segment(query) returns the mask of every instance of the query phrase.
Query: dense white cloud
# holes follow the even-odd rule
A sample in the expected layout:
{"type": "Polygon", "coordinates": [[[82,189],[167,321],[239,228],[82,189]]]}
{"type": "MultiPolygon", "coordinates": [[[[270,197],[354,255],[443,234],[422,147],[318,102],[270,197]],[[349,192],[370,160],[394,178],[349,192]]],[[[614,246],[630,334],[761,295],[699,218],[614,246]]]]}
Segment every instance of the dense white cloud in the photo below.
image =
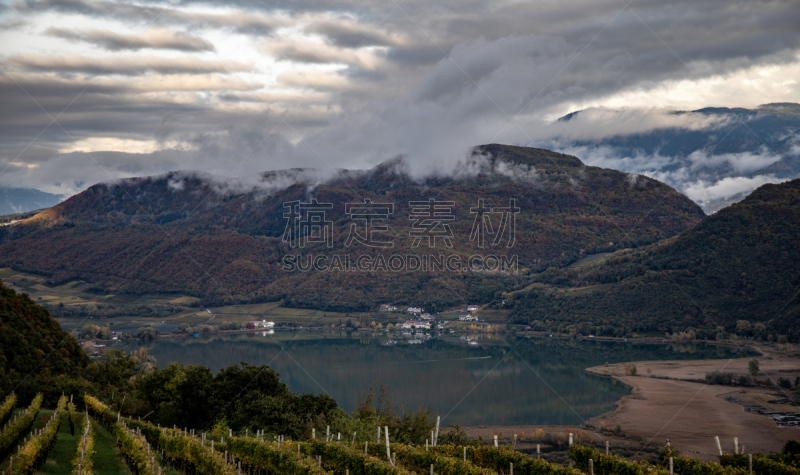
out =
{"type": "Polygon", "coordinates": [[[753,185],[763,169],[777,164],[787,153],[756,147],[747,152],[718,150],[703,142],[682,157],[660,149],[622,153],[609,138],[668,129],[729,132],[732,118],[723,114],[671,113],[710,106],[751,107],[770,102],[799,102],[800,38],[796,30],[796,3],[773,0],[726,1],[640,0],[627,9],[615,0],[528,4],[511,1],[432,2],[408,0],[399,4],[352,0],[280,2],[120,2],[27,0],[0,11],[0,23],[10,25],[0,33],[0,103],[0,185],[21,184],[69,195],[99,180],[179,169],[195,169],[222,176],[251,176],[260,171],[307,165],[323,170],[366,168],[401,154],[413,175],[459,171],[472,145],[496,142],[552,147],[578,156],[588,163],[660,178],[702,201],[727,196],[728,175],[753,185]],[[559,115],[586,108],[568,121],[554,121],[559,115]],[[93,152],[101,166],[78,151],[93,152]]]}
{"type": "Polygon", "coordinates": [[[730,198],[734,196],[749,192],[762,185],[769,183],[780,183],[786,181],[786,179],[781,179],[772,175],[758,175],[753,177],[727,177],[712,183],[706,182],[702,180],[687,184],[683,191],[688,197],[702,205],[708,204],[718,200],[730,198]]]}

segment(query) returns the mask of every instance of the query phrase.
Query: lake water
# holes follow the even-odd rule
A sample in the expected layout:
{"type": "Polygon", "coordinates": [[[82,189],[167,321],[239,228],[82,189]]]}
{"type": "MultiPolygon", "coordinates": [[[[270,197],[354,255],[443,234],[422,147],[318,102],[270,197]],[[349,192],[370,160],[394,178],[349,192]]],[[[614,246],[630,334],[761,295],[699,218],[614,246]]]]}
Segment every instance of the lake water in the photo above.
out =
{"type": "MultiPolygon", "coordinates": [[[[443,416],[442,424],[481,425],[544,425],[579,424],[590,418],[612,410],[616,401],[630,392],[625,386],[610,379],[587,374],[584,368],[610,363],[648,360],[726,358],[734,355],[728,348],[702,344],[685,347],[634,343],[563,340],[548,338],[519,338],[506,335],[479,339],[471,344],[458,336],[435,337],[425,340],[380,335],[305,332],[258,333],[183,339],[167,339],[125,345],[128,350],[144,345],[162,368],[172,361],[208,366],[215,373],[224,367],[242,362],[271,365],[293,392],[327,392],[348,412],[355,407],[359,398],[375,381],[388,384],[395,404],[412,408],[431,405],[435,414],[443,416]]],[[[648,368],[639,366],[638,371],[645,375],[648,368]]]]}

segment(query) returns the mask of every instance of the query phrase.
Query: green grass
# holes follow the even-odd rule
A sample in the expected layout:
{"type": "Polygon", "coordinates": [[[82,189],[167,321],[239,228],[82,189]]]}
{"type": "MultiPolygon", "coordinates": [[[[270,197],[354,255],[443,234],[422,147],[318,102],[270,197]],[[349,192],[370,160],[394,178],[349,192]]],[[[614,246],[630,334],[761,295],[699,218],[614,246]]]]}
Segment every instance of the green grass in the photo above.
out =
{"type": "Polygon", "coordinates": [[[608,256],[612,253],[609,252],[603,252],[599,253],[593,254],[588,255],[567,267],[574,269],[586,267],[592,265],[598,264],[606,261],[608,256]]]}
{"type": "Polygon", "coordinates": [[[92,422],[95,435],[95,441],[93,459],[93,472],[98,474],[109,475],[132,475],[116,444],[116,437],[102,426],[93,420],[92,422]]]}
{"type": "Polygon", "coordinates": [[[484,309],[473,313],[477,316],[482,320],[489,322],[504,322],[510,314],[512,312],[509,310],[493,309],[484,309]]]}
{"type": "Polygon", "coordinates": [[[46,475],[67,475],[71,473],[72,469],[71,463],[77,452],[78,444],[82,434],[80,421],[82,420],[79,414],[72,413],[72,417],[75,424],[75,436],[70,433],[70,424],[68,418],[64,417],[58,432],[55,445],[51,450],[45,462],[36,473],[46,475]]]}

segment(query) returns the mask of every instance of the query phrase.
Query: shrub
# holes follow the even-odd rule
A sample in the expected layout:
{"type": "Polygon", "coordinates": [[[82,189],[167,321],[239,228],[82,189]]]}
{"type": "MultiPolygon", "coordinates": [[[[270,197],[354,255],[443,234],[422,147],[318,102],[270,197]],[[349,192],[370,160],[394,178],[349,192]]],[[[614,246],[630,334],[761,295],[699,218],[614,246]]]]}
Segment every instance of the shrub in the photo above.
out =
{"type": "Polygon", "coordinates": [[[760,370],[758,360],[754,359],[753,359],[749,361],[748,366],[749,373],[754,377],[757,376],[760,370]]]}
{"type": "Polygon", "coordinates": [[[732,385],[733,381],[737,380],[737,373],[715,371],[713,372],[707,373],[705,377],[707,384],[718,385],[732,385]]]}
{"type": "Polygon", "coordinates": [[[440,445],[450,445],[473,446],[477,446],[482,445],[482,440],[478,439],[470,439],[460,425],[451,425],[449,431],[440,435],[437,443],[440,445]]]}

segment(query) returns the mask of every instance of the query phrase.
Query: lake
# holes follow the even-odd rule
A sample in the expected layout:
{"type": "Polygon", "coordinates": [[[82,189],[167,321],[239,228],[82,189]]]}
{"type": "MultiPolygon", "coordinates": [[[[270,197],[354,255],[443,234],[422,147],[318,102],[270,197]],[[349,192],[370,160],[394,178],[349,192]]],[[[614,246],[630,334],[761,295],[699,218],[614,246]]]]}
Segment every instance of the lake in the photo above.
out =
{"type": "MultiPolygon", "coordinates": [[[[431,405],[444,425],[552,425],[577,424],[614,409],[616,400],[630,393],[627,387],[613,380],[590,375],[584,371],[587,367],[627,361],[729,358],[735,353],[729,348],[703,344],[684,346],[542,338],[521,338],[508,335],[482,336],[471,342],[454,334],[430,339],[360,333],[278,332],[271,334],[256,333],[128,343],[124,347],[129,350],[144,346],[162,368],[171,362],[206,365],[215,373],[224,367],[242,362],[271,365],[293,392],[327,392],[348,412],[355,407],[359,398],[377,381],[388,385],[395,404],[412,408],[431,405]]],[[[647,367],[638,367],[639,374],[646,374],[647,367]]]]}

